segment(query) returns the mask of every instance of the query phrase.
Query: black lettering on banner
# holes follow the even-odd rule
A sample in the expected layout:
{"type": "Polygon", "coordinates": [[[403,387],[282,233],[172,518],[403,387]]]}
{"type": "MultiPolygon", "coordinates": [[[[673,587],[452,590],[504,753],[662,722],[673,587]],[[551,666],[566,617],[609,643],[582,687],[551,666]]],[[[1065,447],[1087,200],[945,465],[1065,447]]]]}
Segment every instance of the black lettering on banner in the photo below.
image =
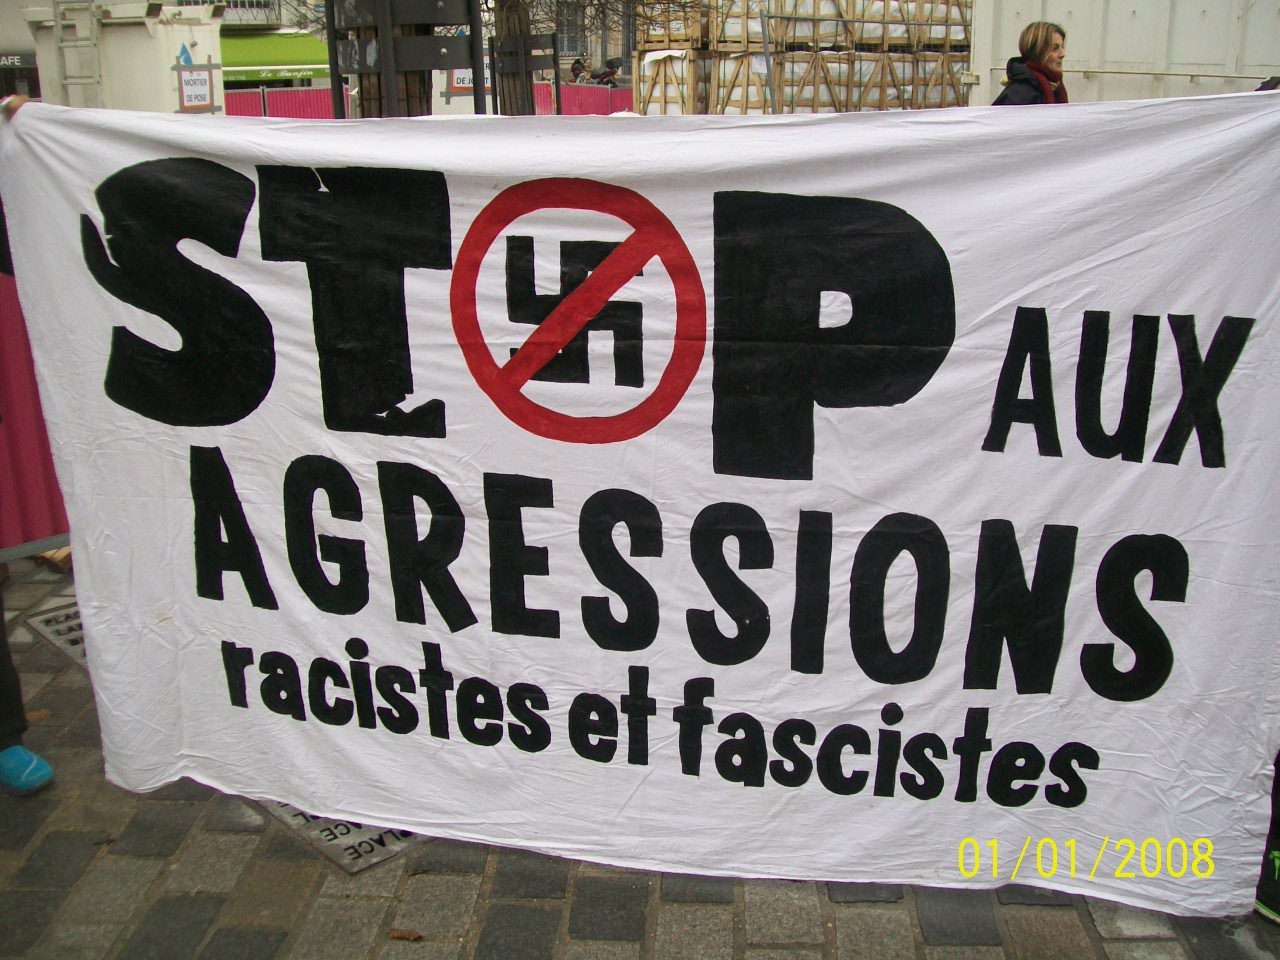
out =
{"type": "Polygon", "coordinates": [[[436,475],[411,464],[380,461],[378,467],[389,563],[397,619],[402,622],[424,624],[426,620],[421,590],[423,586],[452,633],[477,623],[477,617],[449,571],[449,565],[460,555],[466,520],[457,501],[447,487],[436,475]],[[428,506],[432,519],[426,536],[419,540],[416,511],[418,499],[428,506]]]}
{"type": "Polygon", "coordinates": [[[395,734],[408,734],[417,728],[419,719],[417,710],[405,695],[414,693],[416,689],[411,672],[403,667],[392,665],[383,665],[374,670],[374,683],[385,705],[377,708],[377,716],[384,728],[395,734]]]}
{"type": "Polygon", "coordinates": [[[701,677],[687,680],[684,685],[684,699],[682,704],[673,708],[672,715],[679,728],[679,748],[682,774],[699,777],[702,752],[702,733],[704,728],[714,722],[713,712],[704,702],[715,694],[714,682],[712,678],[701,677]]]}
{"type": "Polygon", "coordinates": [[[1083,743],[1069,742],[1061,747],[1052,755],[1049,765],[1050,772],[1062,782],[1045,786],[1045,797],[1050,804],[1066,808],[1078,807],[1087,799],[1087,787],[1076,768],[1095,770],[1099,769],[1100,758],[1096,750],[1083,743]]]}
{"type": "Polygon", "coordinates": [[[731,665],[746,662],[758,654],[770,635],[770,615],[766,603],[734,573],[724,556],[724,543],[731,536],[737,540],[739,551],[738,568],[744,570],[771,569],[774,561],[773,543],[762,517],[748,505],[735,503],[716,503],[705,507],[695,519],[690,532],[690,548],[694,565],[709,589],[713,598],[738,626],[737,636],[725,636],[717,626],[714,611],[690,609],[686,612],[687,629],[694,648],[704,661],[718,665],[731,665]]]}
{"type": "Polygon", "coordinates": [[[722,779],[748,786],[763,787],[768,757],[763,728],[759,721],[748,713],[739,712],[728,715],[719,723],[718,730],[729,738],[721,742],[716,751],[715,762],[717,770],[722,779]]]}
{"type": "MultiPolygon", "coordinates": [[[[512,322],[539,325],[618,247],[618,243],[602,241],[561,241],[560,246],[561,279],[559,294],[540,295],[535,292],[534,257],[534,239],[527,236],[508,236],[506,251],[506,292],[508,316],[512,322]]],[[[536,380],[570,383],[589,383],[588,334],[592,332],[608,332],[612,335],[615,382],[618,386],[643,387],[642,336],[642,305],[632,301],[610,300],[557,354],[531,377],[536,380]]],[[[511,355],[515,356],[518,348],[511,348],[511,355]]]]}
{"type": "Polygon", "coordinates": [[[835,727],[828,733],[818,751],[816,766],[821,784],[833,793],[845,796],[857,794],[865,787],[869,774],[865,771],[854,769],[846,774],[843,767],[842,755],[845,748],[849,748],[855,755],[869,755],[871,751],[870,739],[865,729],[854,724],[842,724],[835,727]]]}
{"type": "Polygon", "coordinates": [[[784,479],[813,478],[814,408],[882,407],[906,402],[924,388],[947,356],[955,335],[954,289],[947,255],[925,227],[899,207],[866,199],[723,191],[714,196],[715,323],[713,353],[713,456],[715,473],[784,479]],[[822,292],[845,293],[853,306],[849,323],[824,329],[820,322],[822,292]]]}
{"type": "MultiPolygon", "coordinates": [[[[875,796],[893,797],[895,791],[895,782],[901,751],[901,732],[894,730],[881,729],[878,734],[877,747],[877,758],[873,790],[875,796]]],[[[883,707],[881,713],[882,722],[887,726],[893,727],[902,721],[904,714],[899,704],[890,702],[883,707]]]]}
{"type": "Polygon", "coordinates": [[[829,606],[833,536],[833,518],[831,512],[801,511],[797,531],[797,548],[794,603],[791,625],[791,669],[801,673],[821,674],[824,667],[825,641],[829,606]]]}
{"type": "Polygon", "coordinates": [[[905,792],[916,799],[931,800],[939,796],[944,788],[946,780],[934,761],[947,759],[948,753],[943,739],[935,733],[930,732],[914,735],[903,746],[902,758],[914,773],[902,772],[899,781],[905,792]]]}
{"type": "Polygon", "coordinates": [[[359,487],[344,466],[331,458],[320,456],[303,456],[294,460],[287,469],[284,481],[284,517],[288,558],[297,582],[318,610],[336,614],[352,614],[364,608],[369,598],[369,578],[364,541],[315,534],[314,501],[317,490],[324,490],[328,498],[330,515],[339,520],[360,521],[363,515],[359,487]],[[330,583],[321,560],[338,565],[338,583],[330,583]]]}
{"type": "Polygon", "coordinates": [[[1169,314],[1168,319],[1177,348],[1182,385],[1182,393],[1167,431],[1154,457],[1155,462],[1178,464],[1193,427],[1200,445],[1202,466],[1212,468],[1225,467],[1224,439],[1221,418],[1217,405],[1218,397],[1242,352],[1255,320],[1251,318],[1225,316],[1214,335],[1207,354],[1201,359],[1193,316],[1169,314]]]}
{"type": "Polygon", "coordinates": [[[580,693],[572,701],[568,716],[568,731],[570,743],[577,754],[585,759],[601,763],[610,763],[616,752],[619,726],[617,709],[607,698],[595,693],[580,693]]]}
{"type": "Polygon", "coordinates": [[[1035,431],[1040,456],[1062,457],[1062,452],[1058,434],[1052,384],[1047,315],[1045,309],[1017,306],[1005,360],[998,379],[989,430],[982,444],[983,451],[1004,452],[1011,426],[1015,422],[1031,424],[1035,431]],[[1018,399],[1028,362],[1030,366],[1031,397],[1018,399]]]}
{"type": "Polygon", "coordinates": [[[345,725],[353,718],[355,710],[354,703],[348,698],[336,697],[330,701],[326,687],[330,685],[337,688],[350,689],[350,685],[338,662],[325,658],[315,658],[310,665],[308,679],[308,701],[312,715],[322,723],[330,725],[345,725]]]}
{"type": "Polygon", "coordinates": [[[369,729],[376,729],[376,719],[371,678],[371,666],[363,661],[369,654],[369,647],[362,639],[354,637],[349,639],[345,645],[345,651],[351,660],[350,667],[352,686],[355,699],[358,727],[369,729]]]}
{"type": "Polygon", "coordinates": [[[986,735],[988,724],[989,708],[980,708],[972,707],[967,710],[963,734],[952,742],[952,750],[961,760],[955,796],[957,802],[975,802],[977,794],[977,774],[982,754],[991,750],[992,742],[986,735]]]}
{"type": "Polygon", "coordinates": [[[622,712],[627,716],[628,738],[628,763],[634,765],[646,765],[648,761],[648,718],[657,715],[657,700],[648,694],[649,668],[641,666],[630,666],[628,670],[629,680],[629,691],[621,699],[622,712]]]}
{"type": "Polygon", "coordinates": [[[275,651],[268,651],[259,657],[259,670],[263,677],[260,686],[260,695],[265,706],[274,713],[289,716],[296,720],[305,721],[306,716],[300,675],[295,660],[286,654],[275,651]]]}
{"type": "Polygon", "coordinates": [[[180,241],[192,238],[226,258],[236,258],[243,230],[254,200],[253,181],[224,166],[201,158],[173,158],[139,163],[114,173],[94,190],[106,235],[106,245],[88,214],[81,217],[81,243],[85,263],[96,282],[115,298],[163,320],[182,338],[176,351],[152,343],[121,327],[113,327],[104,385],[105,393],[114,402],[149,419],[176,426],[231,425],[252,413],[267,395],[274,377],[275,359],[272,328],[264,312],[246,292],[223,277],[188,260],[178,249],[180,241]]]}
{"type": "Polygon", "coordinates": [[[419,671],[419,684],[426,694],[428,706],[429,729],[432,736],[442,739],[450,739],[448,715],[447,692],[454,689],[454,675],[443,668],[441,649],[438,644],[422,641],[421,646],[424,665],[419,671]]]}
{"type": "Polygon", "coordinates": [[[194,559],[197,595],[206,599],[224,600],[222,573],[229,571],[238,571],[251,602],[256,607],[275,610],[278,604],[266,576],[259,548],[249,526],[229,471],[220,449],[192,446],[190,450],[190,477],[194,516],[194,559]]]}
{"type": "Polygon", "coordinates": [[[867,533],[858,546],[852,568],[850,590],[850,640],[855,659],[868,678],[884,684],[902,684],[925,678],[934,667],[943,637],[949,591],[949,551],[944,535],[932,520],[916,515],[900,513],[883,517],[867,533]],[[884,621],[885,586],[890,567],[904,550],[910,554],[915,564],[917,577],[912,635],[906,646],[896,652],[889,644],[884,621]]]}
{"type": "Polygon", "coordinates": [[[1084,450],[1094,457],[1108,459],[1119,455],[1124,461],[1142,462],[1152,396],[1158,340],[1159,317],[1134,314],[1132,326],[1131,344],[1119,421],[1114,433],[1108,435],[1102,424],[1102,392],[1109,341],[1110,312],[1085,310],[1082,327],[1080,353],[1076,378],[1075,399],[1077,436],[1084,450]]]}
{"type": "Polygon", "coordinates": [[[662,521],[656,505],[639,494],[618,488],[595,492],[583,504],[579,521],[579,544],[584,556],[600,583],[620,596],[627,611],[627,619],[620,621],[613,616],[609,597],[585,596],[580,600],[584,630],[601,649],[620,651],[636,651],[647,648],[656,637],[659,624],[659,601],[653,586],[621,556],[613,539],[613,531],[619,523],[626,525],[630,541],[630,557],[661,557],[663,553],[662,521]]]}
{"type": "Polygon", "coordinates": [[[474,744],[485,746],[494,746],[502,739],[504,715],[501,692],[496,685],[480,677],[469,677],[459,682],[456,696],[457,720],[459,729],[465,739],[474,744]]]}
{"type": "Polygon", "coordinates": [[[527,683],[514,683],[508,688],[507,705],[513,719],[508,725],[508,734],[512,743],[519,749],[526,752],[539,752],[547,747],[551,740],[550,725],[538,711],[546,711],[549,706],[547,695],[539,686],[527,683]]]}
{"type": "Polygon", "coordinates": [[[988,773],[987,784],[987,795],[996,803],[1006,807],[1024,806],[1033,799],[1038,789],[1038,784],[1024,782],[1036,780],[1044,770],[1045,760],[1043,755],[1033,744],[1023,741],[1014,741],[1004,745],[993,755],[988,773]]]}
{"type": "Polygon", "coordinates": [[[1081,653],[1081,669],[1085,680],[1096,693],[1113,701],[1130,702],[1150,697],[1162,687],[1172,671],[1174,655],[1166,634],[1142,604],[1135,591],[1135,579],[1140,572],[1149,571],[1152,575],[1151,600],[1184,603],[1189,580],[1189,560],[1185,549],[1179,541],[1167,535],[1129,535],[1113,545],[1104,556],[1099,566],[1096,583],[1098,609],[1107,628],[1133,651],[1135,659],[1129,670],[1120,672],[1115,666],[1115,643],[1085,644],[1081,653]]]}
{"type": "Polygon", "coordinates": [[[404,291],[404,270],[411,268],[447,270],[452,266],[448,186],[442,172],[354,167],[319,169],[283,166],[257,167],[261,195],[259,231],[265,261],[305,261],[309,280],[325,422],[328,429],[395,436],[445,437],[445,404],[436,398],[407,412],[398,407],[414,390],[404,291]]]}
{"type": "Polygon", "coordinates": [[[1050,693],[1063,640],[1065,608],[1072,575],[1078,527],[1046,525],[1042,532],[1031,589],[1027,588],[1025,574],[1014,528],[1008,520],[993,519],[982,522],[976,566],[974,600],[969,638],[965,656],[964,689],[996,689],[1003,649],[1006,642],[1018,694],[1050,693]]]}
{"type": "Polygon", "coordinates": [[[786,787],[798,787],[807,783],[813,773],[813,761],[800,747],[801,743],[811,746],[816,743],[816,729],[811,722],[798,718],[791,718],[781,722],[775,729],[772,740],[774,749],[779,758],[769,761],[770,776],[779,784],[786,787]]]}
{"type": "Polygon", "coordinates": [[[525,577],[530,576],[547,576],[549,572],[549,548],[525,544],[522,511],[526,508],[550,508],[554,506],[552,483],[551,479],[486,473],[484,477],[484,497],[489,523],[490,579],[491,618],[494,631],[503,634],[542,637],[559,637],[559,611],[528,608],[525,598],[525,577]]]}
{"type": "Polygon", "coordinates": [[[229,641],[222,641],[221,649],[230,702],[235,707],[248,708],[245,672],[254,662],[254,653],[251,648],[241,646],[229,641]]]}

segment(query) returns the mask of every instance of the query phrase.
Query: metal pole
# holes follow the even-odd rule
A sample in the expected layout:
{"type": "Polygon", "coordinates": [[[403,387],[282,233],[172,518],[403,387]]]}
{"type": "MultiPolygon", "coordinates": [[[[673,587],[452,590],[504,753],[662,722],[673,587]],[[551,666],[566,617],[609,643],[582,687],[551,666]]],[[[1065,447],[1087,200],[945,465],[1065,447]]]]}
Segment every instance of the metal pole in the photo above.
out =
{"type": "Polygon", "coordinates": [[[328,43],[328,52],[333,113],[335,119],[346,119],[346,113],[343,78],[339,71],[337,51],[336,21],[334,0],[325,0],[325,21],[328,43]]]}
{"type": "MultiPolygon", "coordinates": [[[[473,79],[473,101],[475,114],[482,114],[486,113],[485,94],[485,65],[483,27],[481,12],[481,0],[469,0],[468,7],[471,36],[471,52],[473,79]]],[[[493,81],[495,89],[497,81],[495,76],[493,81]]]]}
{"type": "Polygon", "coordinates": [[[397,90],[394,51],[394,42],[391,11],[391,0],[377,0],[377,28],[378,32],[377,45],[378,56],[381,66],[381,77],[383,108],[383,117],[400,117],[401,113],[397,90]]]}
{"type": "Polygon", "coordinates": [[[762,30],[762,40],[766,73],[766,82],[765,86],[769,112],[774,114],[778,113],[777,105],[773,89],[773,75],[769,45],[768,21],[763,3],[760,9],[760,19],[762,30]]]}

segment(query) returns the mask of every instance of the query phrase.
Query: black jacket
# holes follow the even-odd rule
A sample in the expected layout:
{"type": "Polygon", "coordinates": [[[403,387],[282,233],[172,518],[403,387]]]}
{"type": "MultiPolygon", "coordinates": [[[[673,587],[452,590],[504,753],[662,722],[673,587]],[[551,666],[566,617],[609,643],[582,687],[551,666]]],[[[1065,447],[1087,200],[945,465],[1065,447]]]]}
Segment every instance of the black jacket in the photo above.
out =
{"type": "Polygon", "coordinates": [[[1024,59],[1019,57],[1009,59],[1006,70],[1007,78],[1005,88],[993,102],[993,105],[1017,105],[1040,104],[1044,102],[1041,86],[1035,74],[1027,67],[1024,59]]]}

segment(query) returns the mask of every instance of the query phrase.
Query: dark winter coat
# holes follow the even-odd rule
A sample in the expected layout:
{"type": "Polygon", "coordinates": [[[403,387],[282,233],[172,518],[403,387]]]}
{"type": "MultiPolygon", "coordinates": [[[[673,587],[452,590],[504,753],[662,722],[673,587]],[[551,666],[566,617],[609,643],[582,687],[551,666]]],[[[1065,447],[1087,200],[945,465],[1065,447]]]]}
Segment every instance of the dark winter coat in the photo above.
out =
{"type": "Polygon", "coordinates": [[[1047,102],[1055,102],[1051,99],[1046,101],[1040,79],[1021,56],[1009,59],[1006,70],[1006,87],[994,101],[992,105],[1018,105],[1039,104],[1047,102]]]}

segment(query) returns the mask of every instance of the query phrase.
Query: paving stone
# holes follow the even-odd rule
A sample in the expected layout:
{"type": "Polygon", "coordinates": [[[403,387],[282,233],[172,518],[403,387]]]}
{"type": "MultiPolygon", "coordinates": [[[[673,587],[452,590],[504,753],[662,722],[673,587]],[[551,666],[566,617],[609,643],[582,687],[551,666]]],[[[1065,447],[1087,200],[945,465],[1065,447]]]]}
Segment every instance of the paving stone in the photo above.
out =
{"type": "MultiPolygon", "coordinates": [[[[53,680],[55,675],[50,673],[23,673],[20,678],[20,685],[24,703],[28,702],[40,693],[49,682],[53,680]]],[[[14,638],[10,637],[11,646],[14,638]]]]}
{"type": "Polygon", "coordinates": [[[215,931],[199,955],[199,960],[273,960],[279,953],[281,947],[289,935],[289,930],[269,928],[224,927],[215,931]]]}
{"type": "Polygon", "coordinates": [[[203,822],[204,829],[208,831],[238,833],[261,833],[267,830],[268,816],[248,800],[238,797],[223,795],[217,795],[207,804],[203,822]]]}
{"type": "Polygon", "coordinates": [[[571,938],[585,940],[638,941],[643,939],[645,932],[645,915],[649,894],[649,883],[642,877],[580,877],[576,881],[569,921],[569,934],[571,938]]]}
{"type": "Polygon", "coordinates": [[[216,790],[185,777],[145,794],[148,800],[165,801],[204,802],[218,795],[216,790]]]}
{"type": "Polygon", "coordinates": [[[1106,960],[1188,960],[1189,956],[1180,943],[1169,940],[1154,940],[1152,941],[1122,941],[1105,943],[1106,960]]]}
{"type": "Polygon", "coordinates": [[[110,952],[123,929],[123,925],[101,924],[79,924],[59,922],[49,928],[37,945],[25,954],[26,960],[101,960],[110,952]]]}
{"type": "Polygon", "coordinates": [[[237,925],[291,928],[303,911],[319,878],[322,865],[310,862],[299,863],[253,860],[247,869],[235,897],[224,911],[222,922],[226,925],[237,925]]]}
{"type": "Polygon", "coordinates": [[[1011,945],[1018,960],[1076,960],[1094,955],[1092,946],[1079,916],[1074,908],[1011,906],[1001,911],[1009,931],[1011,945]]]}
{"type": "Polygon", "coordinates": [[[256,835],[224,834],[212,834],[193,831],[177,856],[174,869],[166,879],[165,888],[171,892],[206,892],[229,893],[234,889],[254,852],[259,839],[256,835]]]}
{"type": "Polygon", "coordinates": [[[461,944],[430,943],[425,941],[416,943],[395,941],[388,944],[378,956],[380,960],[457,960],[462,952],[461,944]]]}
{"type": "Polygon", "coordinates": [[[1048,906],[1069,906],[1073,903],[1069,895],[1049,889],[1019,884],[1011,884],[996,889],[997,896],[1000,904],[1048,906]]]}
{"type": "MultiPolygon", "coordinates": [[[[63,727],[71,723],[91,701],[92,697],[91,691],[88,687],[59,685],[51,681],[38,695],[25,701],[26,710],[32,714],[42,711],[49,711],[48,724],[63,727]]],[[[36,647],[25,655],[28,665],[41,648],[36,647]]],[[[65,657],[59,652],[53,649],[52,654],[57,657],[65,657]]]]}
{"type": "Polygon", "coordinates": [[[21,890],[6,890],[0,898],[0,956],[15,956],[21,954],[36,942],[50,922],[65,895],[65,891],[21,890]]]}
{"type": "Polygon", "coordinates": [[[639,960],[641,953],[641,944],[598,941],[575,941],[565,945],[560,952],[560,960],[639,960]]]}
{"type": "Polygon", "coordinates": [[[732,906],[681,904],[663,904],[659,908],[657,921],[654,960],[731,960],[733,949],[733,910],[732,906]]]}
{"type": "Polygon", "coordinates": [[[415,846],[410,853],[408,870],[410,874],[439,873],[479,874],[484,872],[490,849],[487,845],[440,839],[431,839],[415,846]]]}
{"type": "MultiPolygon", "coordinates": [[[[74,787],[78,788],[93,782],[103,782],[103,763],[101,750],[97,748],[74,747],[55,742],[36,751],[44,756],[54,770],[56,788],[60,788],[64,794],[74,787]]],[[[28,748],[35,750],[34,746],[28,742],[28,748]]]]}
{"type": "Polygon", "coordinates": [[[365,869],[355,874],[337,873],[329,870],[320,895],[325,897],[341,897],[362,899],[386,898],[395,896],[404,870],[404,864],[402,858],[397,857],[390,860],[365,869]]]}
{"type": "Polygon", "coordinates": [[[670,902],[705,903],[732,903],[734,896],[734,881],[730,878],[677,874],[663,874],[661,878],[660,896],[663,901],[670,902]]]}
{"type": "Polygon", "coordinates": [[[1260,921],[1250,917],[1221,919],[1205,918],[1176,918],[1175,923],[1185,937],[1196,960],[1259,960],[1273,955],[1260,921]]]}
{"type": "Polygon", "coordinates": [[[821,960],[823,953],[822,949],[815,947],[810,948],[794,947],[792,948],[750,948],[745,951],[745,960],[821,960]]]}
{"type": "Polygon", "coordinates": [[[843,960],[915,960],[915,944],[910,915],[905,906],[867,904],[863,905],[836,907],[834,913],[838,956],[843,960]]]}
{"type": "Polygon", "coordinates": [[[69,725],[59,736],[57,742],[61,745],[97,748],[101,748],[101,730],[96,710],[91,706],[81,712],[74,722],[69,725]]]}
{"type": "Polygon", "coordinates": [[[129,920],[143,896],[163,868],[163,861],[110,855],[99,858],[92,864],[59,911],[59,924],[88,920],[122,925],[129,920]]]}
{"type": "Polygon", "coordinates": [[[991,946],[963,946],[945,945],[925,948],[925,960],[1007,960],[1003,948],[991,946]]]}
{"type": "Polygon", "coordinates": [[[274,823],[267,829],[265,841],[259,853],[263,859],[291,862],[309,861],[328,862],[325,857],[302,836],[278,823],[274,823]]]}
{"type": "Polygon", "coordinates": [[[113,846],[113,854],[149,857],[170,857],[179,849],[199,814],[201,808],[195,804],[155,803],[143,801],[113,846]]]}
{"type": "Polygon", "coordinates": [[[215,920],[226,898],[211,894],[164,896],[153,903],[117,955],[115,960],[172,960],[179,957],[194,957],[198,946],[215,920]]]}
{"type": "Polygon", "coordinates": [[[1086,902],[1098,933],[1105,939],[1169,939],[1176,936],[1171,919],[1163,914],[1107,901],[1088,898],[1086,902]]]}
{"type": "Polygon", "coordinates": [[[57,802],[51,792],[36,796],[19,798],[0,792],[0,850],[16,851],[22,849],[33,838],[56,808],[57,802]]]}
{"type": "Polygon", "coordinates": [[[1001,939],[987,891],[920,887],[915,889],[917,912],[924,942],[931,945],[1000,945],[1001,939]]]}
{"type": "Polygon", "coordinates": [[[4,605],[6,609],[23,610],[29,607],[34,607],[53,591],[53,583],[31,579],[15,580],[5,585],[4,592],[4,605]]]}
{"type": "Polygon", "coordinates": [[[106,834],[91,832],[57,831],[48,833],[28,856],[26,861],[10,882],[13,887],[33,889],[69,889],[75,884],[109,839],[106,834]]]}
{"type": "Polygon", "coordinates": [[[428,940],[461,939],[468,930],[480,884],[480,878],[471,876],[418,875],[409,878],[393,919],[394,928],[418,931],[428,940]]]}
{"type": "Polygon", "coordinates": [[[546,908],[531,905],[497,903],[488,908],[474,956],[474,960],[551,960],[561,918],[560,907],[546,908]]]}
{"type": "Polygon", "coordinates": [[[317,901],[299,929],[297,937],[291,949],[291,955],[309,960],[349,960],[365,956],[379,936],[381,926],[387,911],[386,904],[366,901],[324,899],[317,901]]]}
{"type": "Polygon", "coordinates": [[[48,821],[49,829],[94,830],[113,836],[118,836],[136,811],[139,804],[137,795],[96,778],[79,785],[69,798],[65,795],[48,821]]]}
{"type": "Polygon", "coordinates": [[[564,898],[567,888],[570,864],[567,860],[519,850],[503,849],[499,854],[490,895],[495,898],[530,899],[564,898]]]}
{"type": "Polygon", "coordinates": [[[827,882],[828,899],[833,903],[849,903],[882,902],[886,903],[901,902],[904,896],[903,887],[900,885],[873,883],[827,882]]]}
{"type": "Polygon", "coordinates": [[[746,938],[748,944],[781,943],[822,943],[825,938],[822,922],[821,907],[816,884],[807,882],[765,881],[751,881],[744,882],[746,938]]]}
{"type": "MultiPolygon", "coordinates": [[[[61,671],[74,668],[68,657],[45,641],[39,641],[32,644],[24,650],[10,650],[14,664],[21,676],[38,673],[56,674],[61,671]]],[[[37,710],[47,709],[42,701],[35,698],[27,699],[24,694],[25,707],[29,714],[37,710]]],[[[32,720],[33,725],[37,722],[45,723],[52,722],[62,725],[69,721],[70,717],[60,716],[55,720],[51,713],[48,720],[32,720]]]]}

